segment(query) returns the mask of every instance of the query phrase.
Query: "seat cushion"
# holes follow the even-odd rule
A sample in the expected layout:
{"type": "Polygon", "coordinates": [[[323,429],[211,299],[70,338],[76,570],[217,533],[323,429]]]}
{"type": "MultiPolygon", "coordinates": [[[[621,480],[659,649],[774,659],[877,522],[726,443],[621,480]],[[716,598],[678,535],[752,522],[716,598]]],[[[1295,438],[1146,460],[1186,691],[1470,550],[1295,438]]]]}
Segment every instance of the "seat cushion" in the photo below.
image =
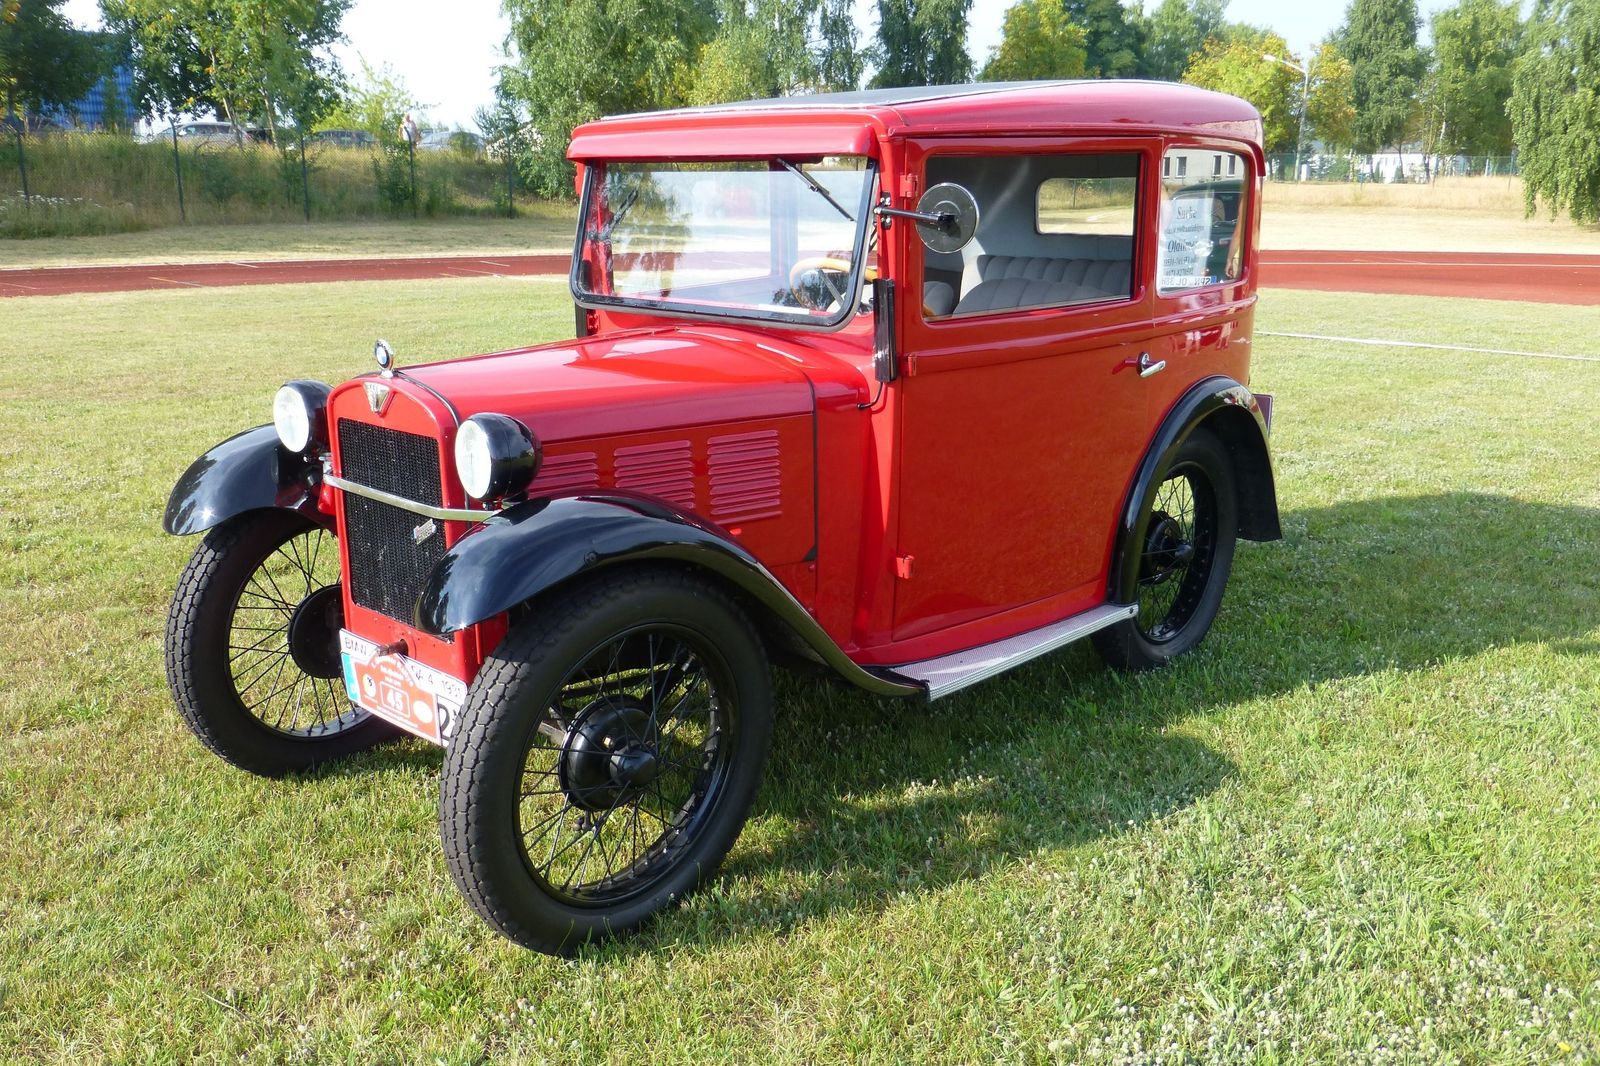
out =
{"type": "Polygon", "coordinates": [[[976,260],[980,282],[958,302],[954,311],[959,314],[1096,301],[1130,294],[1131,262],[1126,259],[1071,259],[982,255],[976,260]]]}
{"type": "Polygon", "coordinates": [[[956,290],[952,285],[941,281],[929,281],[924,284],[923,302],[925,314],[931,317],[941,317],[951,314],[957,302],[956,290]]]}

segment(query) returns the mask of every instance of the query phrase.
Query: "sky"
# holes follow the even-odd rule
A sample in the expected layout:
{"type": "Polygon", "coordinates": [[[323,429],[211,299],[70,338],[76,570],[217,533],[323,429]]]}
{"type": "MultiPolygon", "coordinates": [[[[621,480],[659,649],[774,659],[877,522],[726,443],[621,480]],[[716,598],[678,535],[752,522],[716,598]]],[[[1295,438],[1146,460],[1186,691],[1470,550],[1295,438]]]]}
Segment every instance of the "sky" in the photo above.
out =
{"type": "MultiPolygon", "coordinates": [[[[439,0],[355,0],[343,23],[348,42],[337,50],[347,72],[358,72],[362,58],[376,68],[388,63],[423,104],[428,118],[438,124],[473,128],[476,109],[492,101],[495,66],[501,62],[506,23],[498,0],[450,0],[447,18],[439,18],[439,0]]],[[[1347,0],[1231,0],[1228,18],[1270,28],[1283,36],[1293,50],[1302,51],[1327,36],[1343,18],[1347,0]]],[[[1003,15],[1010,0],[974,0],[969,20],[968,51],[980,66],[1000,40],[1003,15]]],[[[100,24],[97,0],[67,0],[63,11],[79,25],[89,29],[100,24]]],[[[856,0],[856,18],[863,40],[870,40],[875,26],[875,0],[856,0]]],[[[1419,0],[1423,20],[1451,0],[1419,0]]]]}

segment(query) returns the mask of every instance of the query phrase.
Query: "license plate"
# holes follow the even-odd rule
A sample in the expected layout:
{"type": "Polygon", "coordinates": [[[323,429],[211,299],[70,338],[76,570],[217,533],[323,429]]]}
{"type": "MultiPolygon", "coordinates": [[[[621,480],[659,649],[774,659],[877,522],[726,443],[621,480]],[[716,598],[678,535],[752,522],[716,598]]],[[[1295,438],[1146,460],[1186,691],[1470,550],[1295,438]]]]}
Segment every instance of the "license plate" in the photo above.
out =
{"type": "Polygon", "coordinates": [[[466,697],[467,685],[459,679],[401,654],[380,654],[378,644],[341,629],[340,644],[345,684],[351,702],[408,731],[441,746],[448,744],[466,697]]]}

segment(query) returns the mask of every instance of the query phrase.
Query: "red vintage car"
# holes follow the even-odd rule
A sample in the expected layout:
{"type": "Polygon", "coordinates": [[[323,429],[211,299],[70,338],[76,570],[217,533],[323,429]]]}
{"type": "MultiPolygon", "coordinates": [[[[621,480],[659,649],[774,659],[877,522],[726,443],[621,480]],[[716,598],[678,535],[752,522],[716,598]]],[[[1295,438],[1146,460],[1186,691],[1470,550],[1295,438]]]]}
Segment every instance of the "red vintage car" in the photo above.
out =
{"type": "Polygon", "coordinates": [[[576,339],[402,370],[381,341],[374,370],[337,386],[292,380],[275,397],[274,422],[228,439],[191,465],[171,495],[165,529],[206,535],[180,580],[167,627],[167,669],[178,707],[201,741],[238,767],[269,776],[301,771],[409,731],[445,748],[439,819],[450,870],[472,907],[511,940],[554,953],[633,928],[710,878],[737,838],[758,787],[773,727],[769,663],[822,670],[876,695],[940,698],[1086,636],[1117,668],[1153,668],[1195,647],[1219,612],[1237,537],[1269,541],[1281,535],[1268,442],[1268,401],[1248,388],[1263,158],[1260,116],[1242,100],[1166,83],[1068,82],[918,88],[813,96],[605,119],[577,129],[571,143],[581,205],[571,276],[576,339]]]}

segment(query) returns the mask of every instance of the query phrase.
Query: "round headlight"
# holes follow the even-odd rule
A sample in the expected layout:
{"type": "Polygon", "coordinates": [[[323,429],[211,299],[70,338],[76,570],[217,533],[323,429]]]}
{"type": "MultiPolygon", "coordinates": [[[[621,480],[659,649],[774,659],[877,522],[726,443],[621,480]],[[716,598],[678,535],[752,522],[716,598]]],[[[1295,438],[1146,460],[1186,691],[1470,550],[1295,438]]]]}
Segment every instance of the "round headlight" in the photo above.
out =
{"type": "Polygon", "coordinates": [[[297,380],[287,383],[278,390],[273,403],[273,421],[279,440],[287,450],[297,453],[305,452],[313,443],[324,444],[326,437],[326,405],[331,386],[315,381],[297,380]]]}
{"type": "Polygon", "coordinates": [[[458,477],[468,495],[482,501],[518,494],[525,490],[537,474],[541,457],[540,443],[527,427],[515,419],[499,414],[477,414],[462,423],[455,440],[455,458],[458,477]]]}

